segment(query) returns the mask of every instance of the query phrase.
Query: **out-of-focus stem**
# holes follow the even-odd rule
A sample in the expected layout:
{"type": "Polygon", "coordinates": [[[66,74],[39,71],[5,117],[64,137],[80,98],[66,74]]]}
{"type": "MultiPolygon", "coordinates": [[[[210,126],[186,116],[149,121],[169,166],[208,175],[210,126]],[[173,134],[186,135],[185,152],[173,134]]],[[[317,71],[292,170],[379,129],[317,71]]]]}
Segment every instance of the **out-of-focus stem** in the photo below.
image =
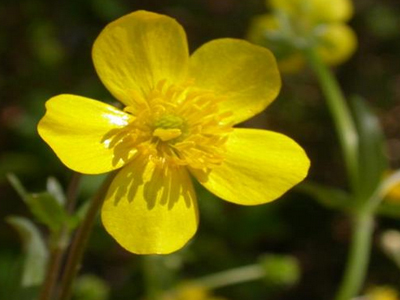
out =
{"type": "Polygon", "coordinates": [[[193,282],[197,285],[203,286],[209,289],[213,289],[235,284],[250,281],[261,279],[265,277],[265,270],[260,265],[256,264],[255,265],[251,265],[237,268],[206,276],[202,278],[197,279],[193,282]]]}
{"type": "Polygon", "coordinates": [[[353,231],[352,236],[351,245],[345,272],[341,285],[335,298],[335,300],[349,300],[354,298],[359,293],[365,278],[370,254],[372,234],[373,234],[373,213],[368,212],[353,215],[352,222],[353,220],[352,227],[353,231]]]}
{"type": "Polygon", "coordinates": [[[358,186],[358,144],[359,144],[357,131],[349,109],[340,87],[332,73],[320,59],[318,55],[312,48],[304,50],[309,64],[315,73],[317,77],[334,122],[344,157],[348,176],[353,193],[357,194],[358,186]]]}
{"type": "MultiPolygon", "coordinates": [[[[59,274],[60,270],[61,264],[67,244],[65,241],[68,239],[68,230],[65,224],[60,230],[57,235],[54,239],[55,240],[51,245],[50,253],[50,257],[44,282],[41,288],[38,300],[47,300],[52,299],[59,274]]],[[[73,173],[72,177],[69,184],[67,191],[66,204],[67,211],[71,214],[75,206],[76,198],[78,193],[80,181],[82,175],[78,173],[73,173]]]]}
{"type": "Polygon", "coordinates": [[[351,215],[352,227],[352,236],[350,249],[344,275],[335,300],[349,300],[355,297],[359,292],[365,279],[370,253],[373,230],[374,210],[367,199],[361,199],[359,196],[362,183],[359,180],[359,137],[351,114],[339,85],[332,73],[320,59],[315,50],[311,49],[304,50],[309,64],[315,73],[317,77],[328,106],[334,121],[336,129],[345,161],[347,173],[353,196],[356,201],[354,209],[351,215]]]}
{"type": "Polygon", "coordinates": [[[115,176],[115,172],[109,175],[100,188],[92,200],[85,217],[79,227],[73,239],[67,259],[65,268],[61,283],[59,300],[66,300],[70,299],[71,295],[73,282],[80,267],[80,263],[90,235],[92,228],[104,199],[106,193],[112,180],[115,176]]]}
{"type": "Polygon", "coordinates": [[[148,300],[158,300],[162,292],[162,288],[160,280],[160,276],[159,272],[160,270],[159,266],[160,260],[159,262],[159,257],[150,255],[142,257],[143,274],[145,282],[146,298],[148,300]]]}

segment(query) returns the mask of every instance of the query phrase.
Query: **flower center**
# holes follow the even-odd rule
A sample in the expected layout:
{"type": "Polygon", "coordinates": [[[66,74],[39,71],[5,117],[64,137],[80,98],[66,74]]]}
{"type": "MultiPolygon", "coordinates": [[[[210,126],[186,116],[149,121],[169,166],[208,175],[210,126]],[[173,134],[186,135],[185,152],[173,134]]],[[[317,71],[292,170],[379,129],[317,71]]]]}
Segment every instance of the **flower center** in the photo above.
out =
{"type": "Polygon", "coordinates": [[[228,120],[232,113],[220,111],[219,104],[223,99],[210,92],[196,89],[189,84],[183,86],[167,85],[164,81],[160,81],[154,89],[145,99],[137,95],[133,96],[133,104],[124,110],[132,115],[132,121],[124,128],[114,135],[116,140],[110,143],[115,149],[124,149],[113,152],[121,157],[133,157],[129,154],[142,155],[158,164],[181,165],[186,165],[192,168],[199,169],[206,171],[218,165],[223,161],[225,154],[225,144],[232,129],[232,123],[228,120]]]}
{"type": "Polygon", "coordinates": [[[176,138],[182,135],[182,128],[184,124],[184,120],[180,117],[175,115],[170,114],[172,115],[165,115],[163,116],[154,123],[155,129],[153,132],[153,136],[157,137],[163,141],[168,141],[176,138]]]}

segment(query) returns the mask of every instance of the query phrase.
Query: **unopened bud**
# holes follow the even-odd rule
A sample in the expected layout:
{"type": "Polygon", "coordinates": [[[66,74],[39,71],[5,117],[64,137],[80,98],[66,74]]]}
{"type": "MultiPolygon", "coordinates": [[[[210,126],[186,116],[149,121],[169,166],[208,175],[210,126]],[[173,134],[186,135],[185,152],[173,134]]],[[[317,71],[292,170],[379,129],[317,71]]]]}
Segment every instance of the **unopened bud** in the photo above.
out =
{"type": "Polygon", "coordinates": [[[271,254],[261,257],[260,262],[265,271],[265,279],[268,285],[275,288],[279,288],[292,286],[296,284],[299,280],[301,276],[301,272],[300,267],[298,261],[295,257],[286,255],[269,255],[271,254]]]}

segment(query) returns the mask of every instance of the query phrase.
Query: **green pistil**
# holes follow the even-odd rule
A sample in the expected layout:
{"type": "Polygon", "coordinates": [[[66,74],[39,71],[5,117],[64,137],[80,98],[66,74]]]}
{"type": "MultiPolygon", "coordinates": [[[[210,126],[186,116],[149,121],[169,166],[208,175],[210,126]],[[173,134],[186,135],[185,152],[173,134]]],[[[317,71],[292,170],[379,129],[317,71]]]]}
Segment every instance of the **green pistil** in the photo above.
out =
{"type": "Polygon", "coordinates": [[[182,129],[184,122],[182,118],[178,116],[171,114],[167,115],[165,115],[163,116],[155,122],[154,126],[155,128],[170,129],[182,129]]]}

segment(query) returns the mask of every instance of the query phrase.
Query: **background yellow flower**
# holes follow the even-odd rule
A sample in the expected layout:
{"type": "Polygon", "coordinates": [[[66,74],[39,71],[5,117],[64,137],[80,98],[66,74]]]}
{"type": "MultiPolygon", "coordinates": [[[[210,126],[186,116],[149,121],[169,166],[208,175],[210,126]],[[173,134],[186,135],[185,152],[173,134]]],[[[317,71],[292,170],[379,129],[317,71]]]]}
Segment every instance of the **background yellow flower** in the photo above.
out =
{"type": "Polygon", "coordinates": [[[398,293],[394,288],[387,286],[377,286],[369,289],[366,294],[368,300],[398,300],[399,298],[398,293]]]}
{"type": "Polygon", "coordinates": [[[315,0],[308,0],[304,1],[294,0],[271,0],[266,3],[272,7],[272,13],[254,17],[250,25],[248,32],[248,39],[254,43],[270,47],[277,56],[281,72],[293,73],[302,68],[304,64],[304,60],[301,53],[305,48],[310,47],[314,48],[324,61],[330,65],[337,65],[347,60],[355,51],[357,44],[357,39],[352,29],[344,23],[350,19],[353,14],[353,8],[350,0],[337,0],[333,1],[315,0]]]}

